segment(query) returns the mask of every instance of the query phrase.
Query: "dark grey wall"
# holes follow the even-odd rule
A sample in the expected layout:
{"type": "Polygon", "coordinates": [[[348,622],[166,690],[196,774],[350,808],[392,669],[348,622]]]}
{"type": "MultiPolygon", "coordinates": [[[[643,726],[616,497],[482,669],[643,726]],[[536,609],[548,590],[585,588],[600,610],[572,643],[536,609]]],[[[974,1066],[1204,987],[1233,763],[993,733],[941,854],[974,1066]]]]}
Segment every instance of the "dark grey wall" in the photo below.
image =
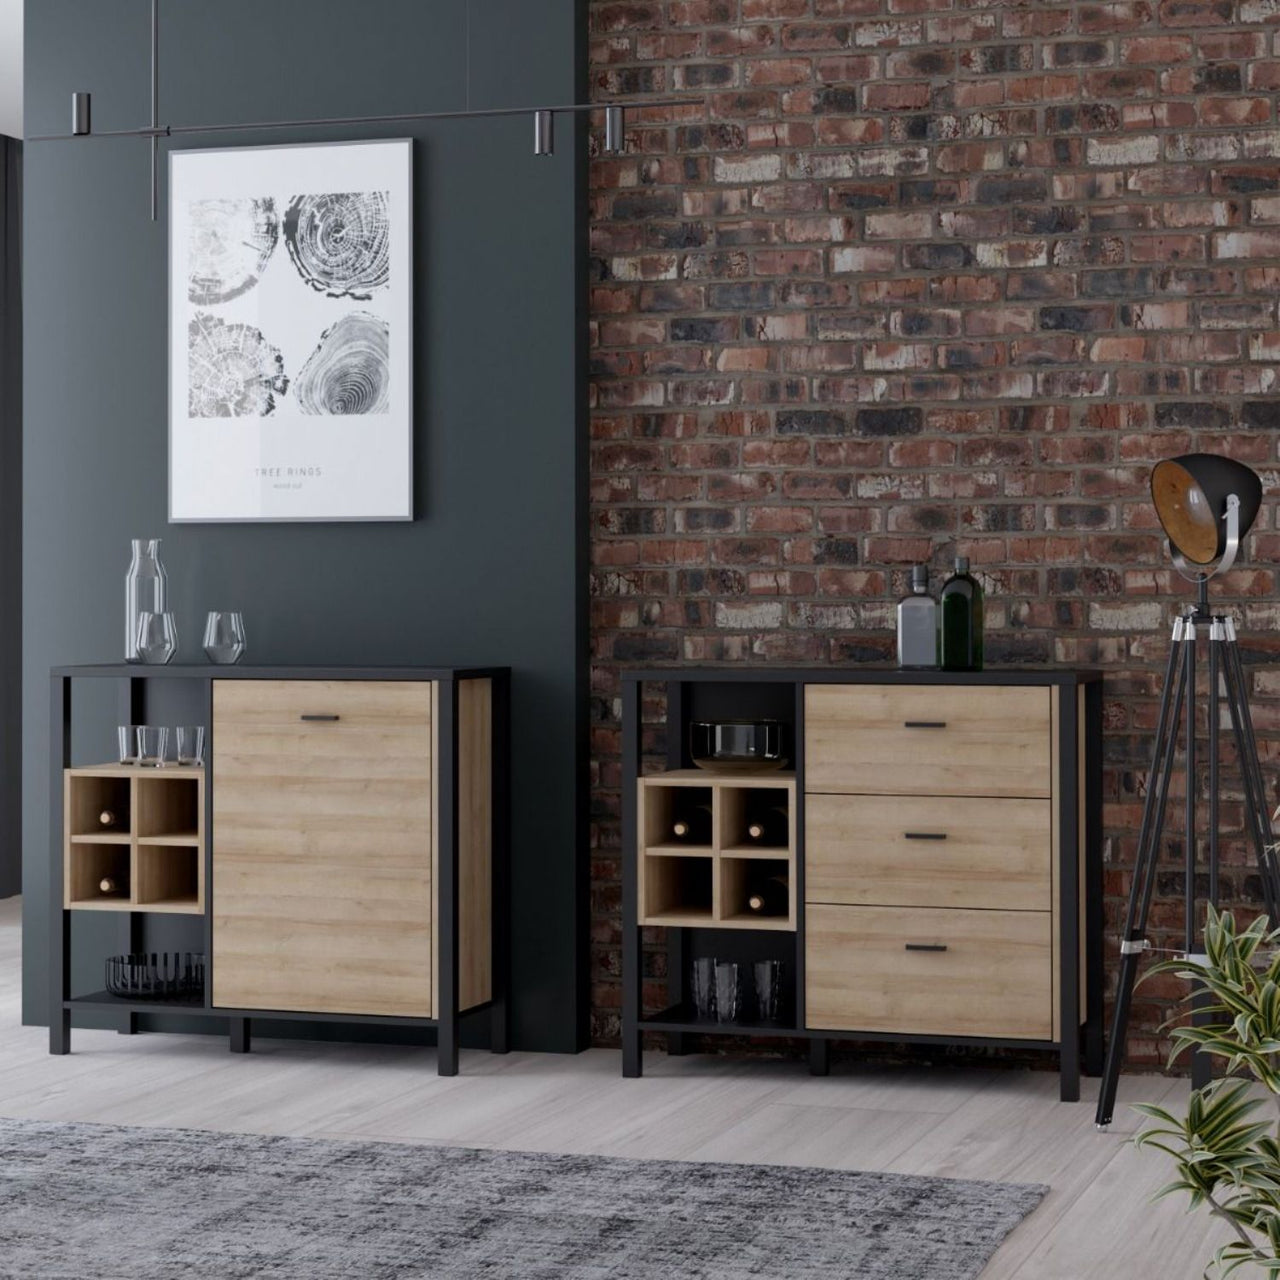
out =
{"type": "MultiPolygon", "coordinates": [[[[166,526],[166,225],[148,221],[147,143],[133,139],[28,144],[25,207],[25,855],[24,1018],[46,1020],[48,666],[54,663],[118,659],[128,538],[161,535],[185,657],[198,656],[199,625],[207,608],[243,608],[253,662],[500,663],[514,667],[514,905],[515,1043],[525,1048],[569,1050],[582,1046],[585,1027],[584,775],[582,234],[584,139],[562,122],[555,157],[533,157],[530,118],[236,135],[236,144],[411,136],[415,139],[416,522],[402,525],[166,526]]],[[[578,0],[470,0],[406,0],[191,0],[161,5],[161,120],[224,122],[452,109],[473,106],[573,101],[586,87],[578,0]]],[[[148,104],[148,0],[28,0],[26,7],[27,135],[66,130],[72,90],[92,91],[95,130],[145,124],[148,104]]],[[[115,709],[110,691],[92,694],[74,740],[78,760],[108,755],[115,709]]],[[[102,940],[82,925],[76,939],[87,950],[102,940]]],[[[196,135],[190,146],[223,145],[196,135]]]]}
{"type": "Polygon", "coordinates": [[[21,141],[0,136],[0,899],[21,891],[21,466],[21,239],[21,141]]]}

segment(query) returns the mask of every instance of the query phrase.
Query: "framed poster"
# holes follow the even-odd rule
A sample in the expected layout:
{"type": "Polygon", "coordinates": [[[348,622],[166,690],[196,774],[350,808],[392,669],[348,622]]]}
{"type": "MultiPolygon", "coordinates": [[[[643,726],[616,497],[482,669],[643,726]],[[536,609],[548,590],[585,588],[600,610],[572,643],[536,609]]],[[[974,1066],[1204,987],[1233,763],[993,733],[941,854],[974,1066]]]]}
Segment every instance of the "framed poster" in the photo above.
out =
{"type": "Polygon", "coordinates": [[[412,140],[175,151],[170,154],[169,515],[171,522],[256,521],[379,521],[412,520],[412,140]]]}

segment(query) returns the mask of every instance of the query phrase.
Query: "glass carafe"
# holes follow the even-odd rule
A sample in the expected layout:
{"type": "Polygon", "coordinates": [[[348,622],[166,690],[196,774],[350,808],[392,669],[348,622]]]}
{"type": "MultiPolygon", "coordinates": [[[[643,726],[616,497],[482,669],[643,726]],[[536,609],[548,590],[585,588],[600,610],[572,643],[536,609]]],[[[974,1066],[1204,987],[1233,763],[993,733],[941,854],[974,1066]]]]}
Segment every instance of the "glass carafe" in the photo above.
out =
{"type": "Polygon", "coordinates": [[[131,544],[132,558],[126,577],[126,630],[125,661],[138,663],[138,630],[141,613],[164,613],[167,609],[167,576],[160,559],[160,539],[134,539],[131,544]]]}

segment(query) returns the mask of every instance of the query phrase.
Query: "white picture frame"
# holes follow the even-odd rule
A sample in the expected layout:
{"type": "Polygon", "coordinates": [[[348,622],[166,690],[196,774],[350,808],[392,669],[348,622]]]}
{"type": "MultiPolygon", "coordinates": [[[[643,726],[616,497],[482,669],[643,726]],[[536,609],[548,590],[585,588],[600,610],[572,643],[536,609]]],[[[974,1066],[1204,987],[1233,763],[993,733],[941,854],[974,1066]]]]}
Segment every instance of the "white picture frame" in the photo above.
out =
{"type": "Polygon", "coordinates": [[[412,139],[175,151],[169,159],[169,514],[170,522],[399,521],[413,520],[412,139]]]}

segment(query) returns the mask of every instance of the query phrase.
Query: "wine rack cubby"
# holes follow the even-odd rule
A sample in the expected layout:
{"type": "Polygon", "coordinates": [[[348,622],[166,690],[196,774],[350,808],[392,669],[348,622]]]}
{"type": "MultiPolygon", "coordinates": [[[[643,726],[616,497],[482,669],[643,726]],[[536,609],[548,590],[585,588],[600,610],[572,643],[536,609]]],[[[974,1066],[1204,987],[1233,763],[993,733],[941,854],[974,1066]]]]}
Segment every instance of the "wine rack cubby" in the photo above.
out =
{"type": "Polygon", "coordinates": [[[70,910],[137,911],[179,914],[204,913],[204,770],[193,766],[148,770],[135,766],[107,765],[64,770],[64,906],[70,910]]]}
{"type": "Polygon", "coordinates": [[[714,928],[796,930],[795,875],[796,823],[794,774],[789,773],[737,775],[711,774],[701,770],[679,770],[639,778],[639,896],[641,924],[714,928]],[[753,910],[749,900],[757,892],[768,899],[763,910],[753,910]],[[785,906],[776,902],[779,881],[785,882],[785,906]],[[676,829],[680,823],[688,824],[684,833],[676,829]]]}

